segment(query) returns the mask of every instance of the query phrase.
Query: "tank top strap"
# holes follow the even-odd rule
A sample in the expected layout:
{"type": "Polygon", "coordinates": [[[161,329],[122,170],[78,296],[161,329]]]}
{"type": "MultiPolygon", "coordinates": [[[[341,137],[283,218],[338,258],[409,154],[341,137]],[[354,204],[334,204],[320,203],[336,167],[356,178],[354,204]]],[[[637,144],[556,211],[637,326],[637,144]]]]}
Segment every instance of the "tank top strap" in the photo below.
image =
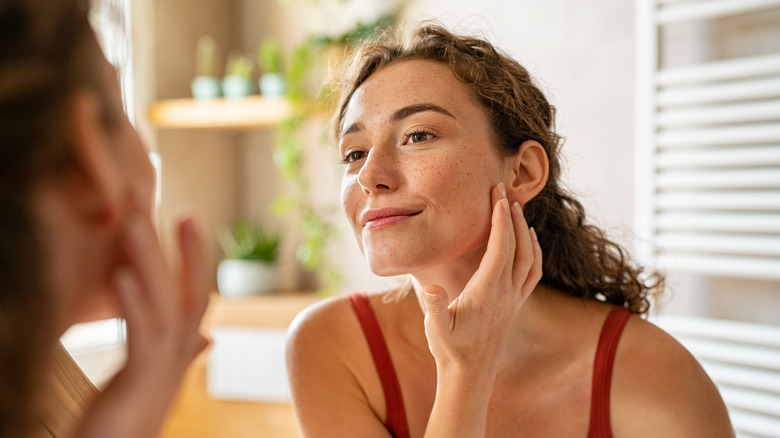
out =
{"type": "Polygon", "coordinates": [[[357,292],[348,295],[352,307],[358,319],[370,349],[383,389],[386,407],[385,426],[395,438],[408,438],[409,434],[403,401],[399,383],[384,337],[375,314],[371,306],[368,295],[364,292],[357,292]]]}
{"type": "Polygon", "coordinates": [[[601,331],[594,362],[591,395],[590,420],[588,438],[612,438],[610,414],[610,392],[613,368],[615,355],[619,341],[626,323],[631,316],[631,312],[624,307],[614,306],[605,321],[601,331]]]}

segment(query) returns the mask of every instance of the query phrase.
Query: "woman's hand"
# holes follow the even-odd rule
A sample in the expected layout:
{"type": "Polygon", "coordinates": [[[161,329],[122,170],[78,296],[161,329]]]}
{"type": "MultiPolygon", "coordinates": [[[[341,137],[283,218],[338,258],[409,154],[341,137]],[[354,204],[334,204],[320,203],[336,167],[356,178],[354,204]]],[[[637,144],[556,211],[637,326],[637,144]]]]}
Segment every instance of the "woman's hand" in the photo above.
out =
{"type": "Polygon", "coordinates": [[[136,208],[127,221],[120,237],[127,264],[119,268],[115,274],[116,287],[127,325],[128,357],[126,364],[87,413],[76,437],[151,437],[158,433],[182,377],[190,362],[209,344],[198,330],[207,304],[209,290],[204,245],[192,219],[184,219],[178,225],[178,253],[181,265],[175,276],[169,269],[148,214],[143,214],[141,204],[136,201],[136,208]]]}
{"type": "Polygon", "coordinates": [[[128,224],[123,241],[129,265],[118,270],[116,279],[120,298],[127,324],[128,340],[128,360],[125,370],[133,372],[136,366],[148,374],[152,363],[180,376],[195,356],[207,346],[207,341],[198,331],[208,300],[209,287],[204,246],[192,218],[184,218],[177,224],[178,253],[181,266],[175,276],[171,271],[160,247],[154,228],[147,215],[136,215],[128,224]]]}
{"type": "Polygon", "coordinates": [[[438,379],[436,400],[427,431],[437,436],[484,436],[488,403],[497,371],[497,361],[510,330],[520,310],[542,276],[542,253],[534,231],[528,228],[519,204],[509,205],[503,183],[491,190],[493,210],[491,230],[486,251],[479,267],[459,296],[449,303],[447,292],[437,285],[423,286],[425,310],[425,330],[431,352],[436,359],[438,379]]]}
{"type": "Polygon", "coordinates": [[[425,329],[431,351],[440,367],[458,367],[483,369],[495,364],[486,363],[498,355],[509,330],[520,309],[541,278],[542,272],[542,254],[533,230],[528,228],[519,205],[510,206],[503,191],[503,184],[492,190],[491,196],[493,205],[492,226],[486,252],[477,270],[460,295],[449,303],[446,291],[435,285],[423,286],[425,305],[425,329]]]}

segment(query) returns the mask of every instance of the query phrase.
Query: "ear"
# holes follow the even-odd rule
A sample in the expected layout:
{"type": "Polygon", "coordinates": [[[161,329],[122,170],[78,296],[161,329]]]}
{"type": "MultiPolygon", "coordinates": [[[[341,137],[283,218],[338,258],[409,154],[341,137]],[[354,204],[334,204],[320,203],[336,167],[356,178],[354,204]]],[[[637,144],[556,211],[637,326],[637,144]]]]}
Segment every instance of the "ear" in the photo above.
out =
{"type": "Polygon", "coordinates": [[[101,116],[100,102],[94,92],[83,90],[75,92],[70,103],[70,120],[68,134],[75,162],[75,176],[78,180],[79,193],[81,204],[90,218],[100,225],[111,225],[115,223],[120,214],[121,202],[121,174],[110,151],[110,143],[101,116]]]}
{"type": "Polygon", "coordinates": [[[549,172],[549,163],[546,151],[540,143],[534,140],[527,140],[520,145],[517,155],[508,159],[508,164],[511,168],[506,175],[505,185],[507,189],[507,195],[510,202],[518,202],[522,205],[526,203],[536,196],[542,190],[546,183],[549,172]]]}

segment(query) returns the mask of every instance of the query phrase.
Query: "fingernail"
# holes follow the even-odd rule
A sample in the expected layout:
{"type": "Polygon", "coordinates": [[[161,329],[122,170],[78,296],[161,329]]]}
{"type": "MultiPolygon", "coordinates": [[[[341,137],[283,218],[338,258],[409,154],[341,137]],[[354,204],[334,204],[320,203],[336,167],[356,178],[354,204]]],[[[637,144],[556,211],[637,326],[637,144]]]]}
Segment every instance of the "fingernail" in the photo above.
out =
{"type": "Polygon", "coordinates": [[[516,214],[520,216],[522,216],[522,209],[519,203],[518,202],[514,202],[513,204],[513,208],[516,214]]]}
{"type": "Polygon", "coordinates": [[[505,185],[503,183],[499,183],[497,187],[499,194],[502,197],[500,198],[505,198],[507,197],[505,185]]]}
{"type": "Polygon", "coordinates": [[[510,211],[509,208],[509,201],[504,197],[503,199],[502,197],[501,203],[504,210],[504,211],[508,213],[510,211]]]}
{"type": "Polygon", "coordinates": [[[533,240],[538,242],[538,237],[536,232],[533,226],[532,228],[531,226],[530,230],[531,236],[533,240]]]}

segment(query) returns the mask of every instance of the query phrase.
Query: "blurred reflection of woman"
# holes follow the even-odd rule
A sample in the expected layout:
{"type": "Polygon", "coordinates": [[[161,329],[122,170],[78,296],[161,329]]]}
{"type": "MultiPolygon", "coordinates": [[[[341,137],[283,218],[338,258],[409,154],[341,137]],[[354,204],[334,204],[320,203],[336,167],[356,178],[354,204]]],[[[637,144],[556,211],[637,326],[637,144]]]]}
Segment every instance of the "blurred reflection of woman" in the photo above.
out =
{"type": "Polygon", "coordinates": [[[155,177],[143,144],[123,112],[116,72],[104,57],[88,21],[88,2],[79,0],[0,0],[0,206],[0,424],[0,437],[151,437],[158,431],[188,363],[207,345],[197,329],[209,295],[203,245],[191,219],[183,220],[179,227],[181,271],[173,273],[166,265],[151,222],[151,201],[155,177]],[[105,314],[120,314],[127,319],[128,362],[99,395],[58,343],[59,336],[74,323],[105,314]]]}
{"type": "Polygon", "coordinates": [[[638,316],[647,314],[654,294],[664,288],[661,277],[645,275],[629,262],[625,251],[584,220],[583,206],[560,187],[559,138],[554,131],[554,110],[522,66],[481,39],[455,35],[436,25],[427,24],[401,42],[383,41],[364,46],[356,55],[344,83],[334,131],[344,165],[341,205],[372,271],[379,275],[412,274],[411,286],[379,294],[354,294],[327,300],[305,311],[296,321],[288,347],[288,361],[295,409],[305,436],[519,437],[652,437],[733,436],[728,415],[718,391],[693,357],[671,337],[638,316]]]}

